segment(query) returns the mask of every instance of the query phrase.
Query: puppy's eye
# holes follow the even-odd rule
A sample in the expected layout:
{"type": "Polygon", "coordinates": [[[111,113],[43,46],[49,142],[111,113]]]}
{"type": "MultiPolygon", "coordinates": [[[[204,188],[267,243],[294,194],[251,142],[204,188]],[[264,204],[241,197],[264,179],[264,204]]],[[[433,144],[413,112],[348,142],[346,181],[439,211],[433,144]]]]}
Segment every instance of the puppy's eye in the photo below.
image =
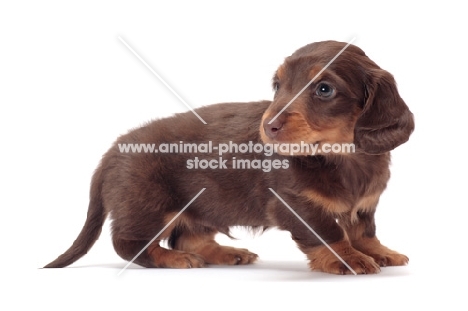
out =
{"type": "Polygon", "coordinates": [[[273,89],[276,93],[278,91],[280,86],[278,82],[274,82],[273,85],[273,89]]]}
{"type": "Polygon", "coordinates": [[[327,98],[331,97],[334,93],[334,88],[331,86],[325,83],[320,83],[317,88],[315,92],[317,96],[324,97],[322,98],[327,98]]]}

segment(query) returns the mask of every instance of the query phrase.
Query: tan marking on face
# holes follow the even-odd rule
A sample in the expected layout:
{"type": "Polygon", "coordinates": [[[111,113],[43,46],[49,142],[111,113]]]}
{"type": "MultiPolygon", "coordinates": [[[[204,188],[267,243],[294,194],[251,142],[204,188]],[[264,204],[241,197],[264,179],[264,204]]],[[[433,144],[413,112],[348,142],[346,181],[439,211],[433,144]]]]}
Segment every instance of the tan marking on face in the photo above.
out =
{"type": "Polygon", "coordinates": [[[318,66],[314,66],[309,72],[308,77],[309,81],[313,79],[315,80],[313,81],[318,81],[320,80],[323,73],[323,71],[318,77],[317,75],[322,69],[322,68],[318,66]]]}
{"type": "MultiPolygon", "coordinates": [[[[275,139],[271,139],[267,136],[263,127],[263,122],[268,118],[266,113],[263,117],[260,128],[260,135],[263,143],[299,144],[303,143],[307,144],[314,144],[320,142],[318,148],[321,150],[324,144],[340,144],[344,143],[351,144],[354,140],[354,120],[351,122],[344,119],[337,119],[325,127],[319,128],[312,128],[303,117],[302,113],[292,113],[287,117],[283,126],[277,137],[275,139]]],[[[295,153],[295,155],[309,155],[311,154],[306,152],[304,153],[295,153]]]]}
{"type": "Polygon", "coordinates": [[[285,72],[285,65],[283,64],[284,65],[280,65],[276,72],[277,77],[280,79],[284,78],[285,72]]]}

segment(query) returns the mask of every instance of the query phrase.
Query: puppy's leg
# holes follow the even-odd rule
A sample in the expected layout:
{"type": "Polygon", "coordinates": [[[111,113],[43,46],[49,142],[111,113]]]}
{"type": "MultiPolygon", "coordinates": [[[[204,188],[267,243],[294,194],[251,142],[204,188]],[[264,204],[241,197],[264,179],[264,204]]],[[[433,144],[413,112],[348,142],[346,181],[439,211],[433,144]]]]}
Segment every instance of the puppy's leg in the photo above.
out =
{"type": "MultiPolygon", "coordinates": [[[[130,240],[118,239],[114,234],[113,239],[113,245],[116,252],[119,256],[125,260],[130,261],[144,248],[149,241],[130,240]]],[[[152,267],[156,267],[153,261],[147,252],[143,252],[139,257],[135,259],[134,263],[135,263],[141,266],[150,268],[152,267]]]]}
{"type": "Polygon", "coordinates": [[[359,212],[357,220],[352,221],[346,218],[340,221],[340,223],[347,233],[353,247],[358,250],[370,256],[381,266],[395,266],[406,265],[409,261],[408,257],[390,249],[382,245],[375,235],[375,227],[374,212],[359,212]]]}
{"type": "MultiPolygon", "coordinates": [[[[203,259],[198,255],[164,248],[159,245],[160,241],[156,240],[144,251],[133,262],[144,267],[152,268],[156,267],[161,268],[196,268],[203,267],[205,263],[203,259]]],[[[114,247],[119,256],[128,261],[132,260],[136,254],[142,250],[146,246],[149,241],[132,241],[120,239],[114,237],[113,240],[114,247]]]]}
{"type": "Polygon", "coordinates": [[[371,274],[380,272],[380,268],[373,258],[353,248],[344,231],[336,221],[332,214],[327,212],[325,209],[311,202],[304,203],[304,201],[291,195],[283,194],[282,196],[285,200],[320,238],[324,240],[334,251],[340,258],[330,251],[317,236],[283,205],[277,205],[274,210],[274,219],[281,229],[290,231],[299,248],[305,253],[310,261],[309,265],[312,270],[336,274],[353,274],[339,258],[343,259],[357,274],[371,274]]]}
{"type": "Polygon", "coordinates": [[[216,231],[212,230],[204,230],[204,232],[178,232],[172,237],[173,241],[172,243],[174,249],[197,254],[203,257],[208,264],[231,265],[241,265],[253,263],[257,259],[258,255],[250,252],[246,249],[242,249],[219,245],[214,239],[216,231]]]}

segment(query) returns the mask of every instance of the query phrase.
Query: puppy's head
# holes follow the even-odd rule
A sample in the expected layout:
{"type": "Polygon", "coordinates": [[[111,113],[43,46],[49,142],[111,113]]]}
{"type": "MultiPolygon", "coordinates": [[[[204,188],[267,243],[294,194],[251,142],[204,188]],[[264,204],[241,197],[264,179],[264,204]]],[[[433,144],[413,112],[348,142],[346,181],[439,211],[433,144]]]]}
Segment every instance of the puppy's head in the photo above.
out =
{"type": "Polygon", "coordinates": [[[327,68],[328,64],[347,44],[333,41],[326,41],[310,44],[300,49],[286,59],[273,76],[274,100],[263,116],[260,128],[261,137],[264,143],[299,144],[317,144],[322,147],[326,144],[349,144],[354,143],[357,149],[368,154],[379,154],[387,152],[407,141],[414,128],[413,115],[399,95],[392,75],[383,70],[367,57],[363,51],[354,45],[347,47],[327,68]]]}

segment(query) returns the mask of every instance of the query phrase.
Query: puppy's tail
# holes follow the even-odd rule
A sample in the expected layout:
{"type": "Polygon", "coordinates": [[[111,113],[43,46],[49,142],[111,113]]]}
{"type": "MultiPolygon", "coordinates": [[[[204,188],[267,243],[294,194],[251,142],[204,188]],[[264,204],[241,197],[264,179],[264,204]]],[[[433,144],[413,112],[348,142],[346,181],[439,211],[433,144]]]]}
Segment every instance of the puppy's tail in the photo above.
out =
{"type": "Polygon", "coordinates": [[[56,259],[43,268],[62,268],[71,264],[86,254],[90,249],[98,238],[102,230],[102,227],[107,216],[107,213],[104,208],[102,201],[101,191],[102,189],[102,170],[100,166],[94,174],[91,185],[90,201],[86,221],[79,235],[70,248],[56,259]]]}

